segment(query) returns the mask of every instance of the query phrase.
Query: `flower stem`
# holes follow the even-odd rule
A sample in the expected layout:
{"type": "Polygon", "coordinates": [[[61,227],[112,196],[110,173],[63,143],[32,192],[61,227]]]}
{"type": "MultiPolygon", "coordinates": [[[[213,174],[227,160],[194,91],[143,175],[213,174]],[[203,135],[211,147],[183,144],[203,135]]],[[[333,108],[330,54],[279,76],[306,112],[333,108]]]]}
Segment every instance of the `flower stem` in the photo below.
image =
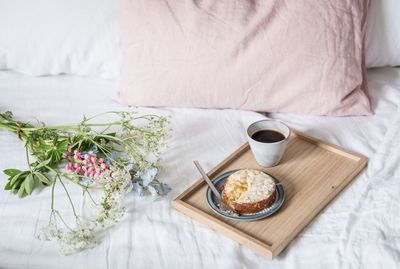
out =
{"type": "Polygon", "coordinates": [[[84,193],[87,193],[89,197],[94,204],[95,205],[97,206],[98,205],[94,200],[92,196],[88,190],[87,187],[85,190],[84,188],[84,193]]]}
{"type": "Polygon", "coordinates": [[[60,213],[59,213],[56,209],[55,212],[66,227],[71,231],[73,231],[73,229],[68,225],[67,224],[62,217],[60,213]]]}
{"type": "Polygon", "coordinates": [[[29,154],[27,145],[25,145],[26,158],[27,162],[28,165],[30,170],[32,171],[32,170],[29,158],[29,154]]]}
{"type": "Polygon", "coordinates": [[[56,176],[55,178],[52,186],[51,193],[51,212],[49,221],[49,225],[51,223],[51,219],[54,213],[54,193],[56,182],[56,176]]]}
{"type": "Polygon", "coordinates": [[[51,209],[53,212],[54,208],[54,193],[56,182],[56,178],[55,178],[52,186],[51,195],[51,209]]]}
{"type": "Polygon", "coordinates": [[[67,189],[60,176],[61,175],[57,175],[57,176],[65,191],[67,195],[72,208],[72,210],[74,214],[74,215],[78,221],[78,215],[76,213],[75,208],[69,193],[67,189]]]}
{"type": "Polygon", "coordinates": [[[109,126],[120,125],[121,123],[120,121],[116,121],[114,122],[99,124],[94,124],[96,123],[90,124],[79,124],[67,125],[53,126],[33,127],[29,127],[21,128],[22,131],[32,131],[46,129],[53,130],[51,129],[58,130],[62,130],[75,129],[73,130],[79,129],[80,126],[97,127],[105,126],[109,126]]]}
{"type": "Polygon", "coordinates": [[[97,114],[91,117],[86,119],[86,121],[89,121],[95,118],[99,117],[103,115],[112,114],[117,114],[120,112],[114,111],[107,111],[109,112],[105,112],[97,114]]]}

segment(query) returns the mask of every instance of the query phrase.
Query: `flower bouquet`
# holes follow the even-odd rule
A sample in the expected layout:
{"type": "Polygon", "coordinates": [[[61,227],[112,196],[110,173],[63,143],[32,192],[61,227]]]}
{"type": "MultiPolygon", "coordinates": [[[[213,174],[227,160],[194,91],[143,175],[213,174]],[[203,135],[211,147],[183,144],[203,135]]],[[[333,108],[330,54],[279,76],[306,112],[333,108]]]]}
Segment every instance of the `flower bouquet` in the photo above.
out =
{"type": "Polygon", "coordinates": [[[61,252],[65,254],[73,253],[95,246],[99,241],[99,234],[108,227],[122,218],[125,212],[124,201],[127,192],[131,191],[141,196],[148,194],[155,196],[165,195],[170,189],[167,185],[157,180],[161,151],[168,136],[168,118],[154,115],[140,115],[133,111],[127,112],[107,112],[89,118],[84,117],[81,122],[72,125],[48,126],[40,122],[35,126],[28,122],[15,121],[11,112],[0,113],[0,127],[16,134],[25,144],[27,166],[27,170],[7,169],[3,171],[8,176],[5,188],[21,198],[31,194],[36,188],[50,187],[51,192],[49,223],[37,233],[38,239],[49,240],[55,240],[61,243],[61,252]],[[90,201],[91,217],[79,213],[69,191],[73,187],[82,188],[83,195],[90,201]],[[65,192],[75,220],[65,219],[62,213],[55,207],[55,188],[60,188],[65,192]],[[114,120],[98,123],[98,119],[105,116],[111,116],[114,120]]]}

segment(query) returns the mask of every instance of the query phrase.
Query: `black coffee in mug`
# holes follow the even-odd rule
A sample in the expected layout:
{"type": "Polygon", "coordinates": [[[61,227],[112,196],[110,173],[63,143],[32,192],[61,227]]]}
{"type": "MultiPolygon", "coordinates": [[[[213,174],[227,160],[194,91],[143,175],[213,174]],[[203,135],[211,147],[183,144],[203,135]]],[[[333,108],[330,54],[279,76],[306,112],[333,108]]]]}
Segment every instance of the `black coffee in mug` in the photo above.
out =
{"type": "Polygon", "coordinates": [[[281,141],[285,139],[285,136],[281,133],[277,131],[273,130],[259,130],[252,135],[251,138],[259,142],[266,143],[273,143],[281,141]]]}

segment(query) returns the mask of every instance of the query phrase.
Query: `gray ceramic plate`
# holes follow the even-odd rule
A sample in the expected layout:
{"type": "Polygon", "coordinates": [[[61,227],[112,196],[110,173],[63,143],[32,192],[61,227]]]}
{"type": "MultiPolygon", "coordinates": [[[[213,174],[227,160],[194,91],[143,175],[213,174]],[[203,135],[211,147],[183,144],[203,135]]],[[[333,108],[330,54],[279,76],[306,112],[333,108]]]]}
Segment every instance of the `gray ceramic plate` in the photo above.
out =
{"type": "MultiPolygon", "coordinates": [[[[213,211],[217,214],[223,217],[234,220],[241,221],[252,221],[262,219],[272,215],[276,212],[281,208],[283,204],[285,199],[285,195],[283,187],[277,179],[269,174],[265,173],[272,177],[277,185],[276,188],[276,193],[277,197],[272,205],[256,213],[244,214],[237,215],[232,213],[220,210],[218,204],[218,200],[209,187],[207,188],[206,193],[206,199],[208,204],[213,211]]],[[[214,184],[218,190],[221,190],[223,184],[226,179],[232,174],[239,170],[232,170],[219,175],[212,180],[214,184]]]]}

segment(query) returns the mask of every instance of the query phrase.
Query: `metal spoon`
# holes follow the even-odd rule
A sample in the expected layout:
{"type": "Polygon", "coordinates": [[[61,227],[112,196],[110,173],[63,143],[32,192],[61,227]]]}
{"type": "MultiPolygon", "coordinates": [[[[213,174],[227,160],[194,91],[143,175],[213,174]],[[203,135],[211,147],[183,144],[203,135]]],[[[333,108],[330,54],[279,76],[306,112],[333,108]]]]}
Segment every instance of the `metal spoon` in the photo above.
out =
{"type": "Polygon", "coordinates": [[[234,208],[224,202],[222,198],[221,193],[217,190],[215,186],[207,175],[202,168],[198,161],[194,161],[194,163],[200,173],[205,181],[209,186],[211,190],[217,198],[219,202],[219,207],[222,211],[226,211],[236,215],[238,215],[238,214],[234,208]]]}

